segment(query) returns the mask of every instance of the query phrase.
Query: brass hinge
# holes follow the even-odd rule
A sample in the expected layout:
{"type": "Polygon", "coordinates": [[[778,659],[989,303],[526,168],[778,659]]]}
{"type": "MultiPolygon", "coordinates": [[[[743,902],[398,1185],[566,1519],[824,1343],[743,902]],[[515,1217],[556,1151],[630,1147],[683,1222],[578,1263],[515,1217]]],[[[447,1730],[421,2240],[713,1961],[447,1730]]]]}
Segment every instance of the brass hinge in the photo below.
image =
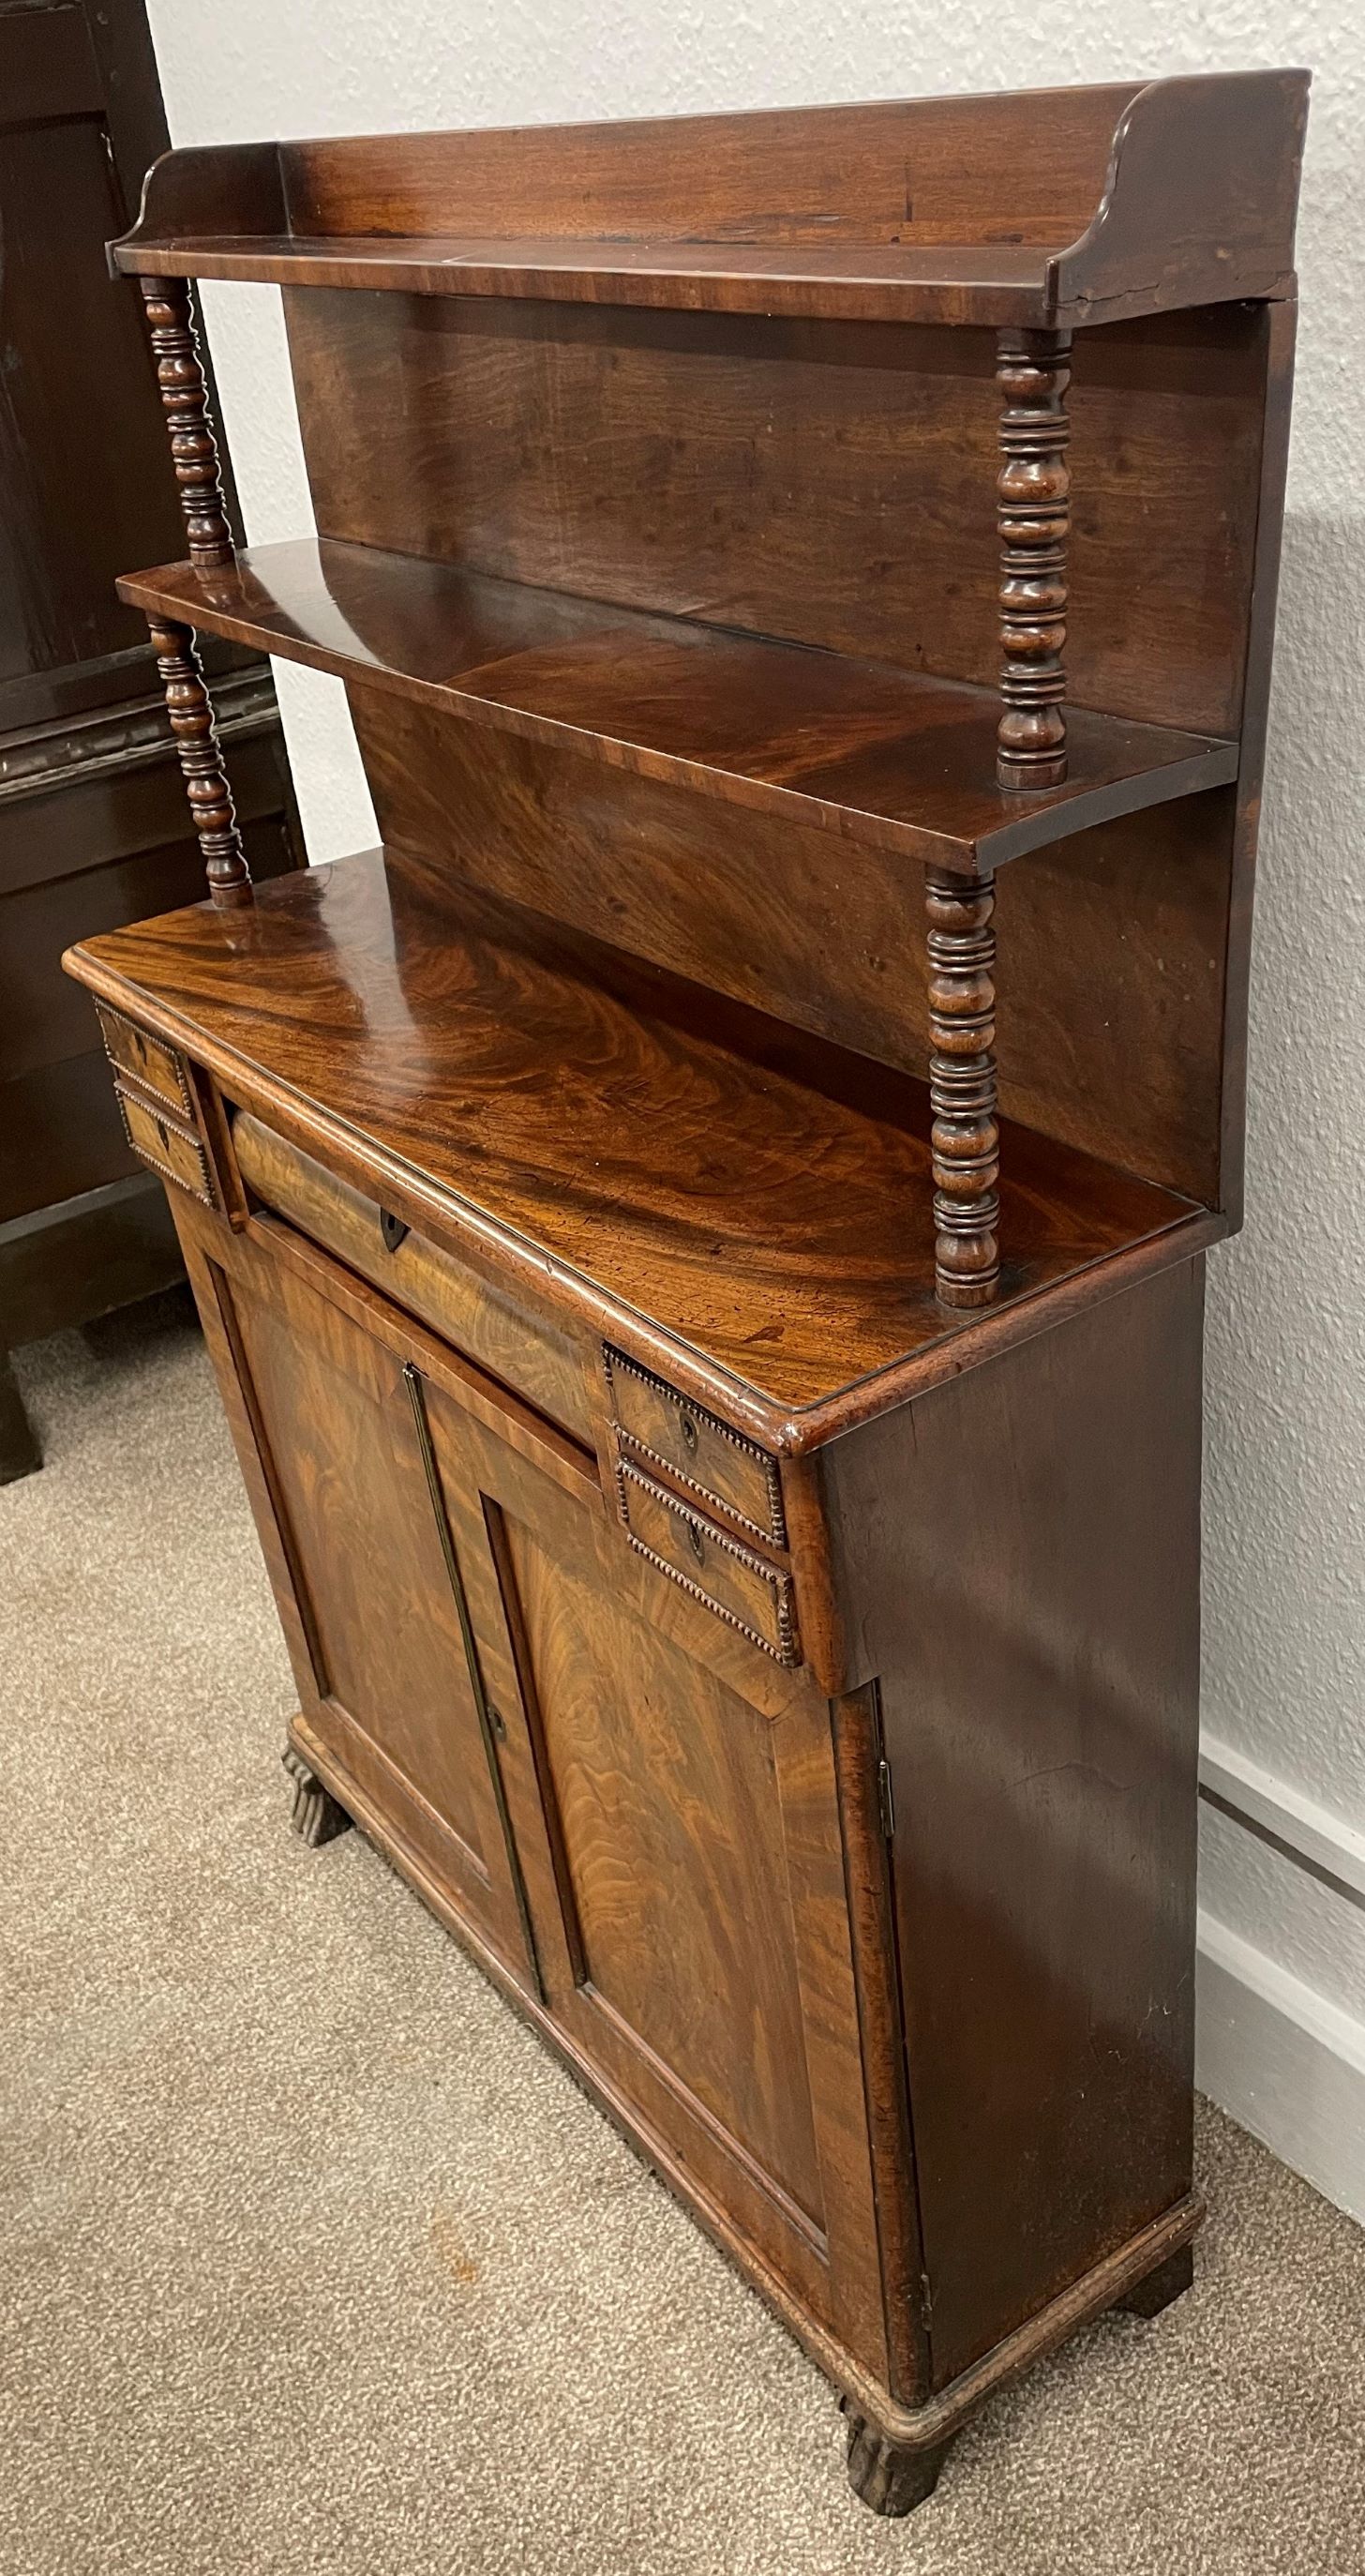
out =
{"type": "Polygon", "coordinates": [[[887,1759],[883,1756],[878,1762],[878,1794],[883,1834],[888,1842],[893,1839],[895,1831],[894,1797],[891,1770],[887,1759]]]}

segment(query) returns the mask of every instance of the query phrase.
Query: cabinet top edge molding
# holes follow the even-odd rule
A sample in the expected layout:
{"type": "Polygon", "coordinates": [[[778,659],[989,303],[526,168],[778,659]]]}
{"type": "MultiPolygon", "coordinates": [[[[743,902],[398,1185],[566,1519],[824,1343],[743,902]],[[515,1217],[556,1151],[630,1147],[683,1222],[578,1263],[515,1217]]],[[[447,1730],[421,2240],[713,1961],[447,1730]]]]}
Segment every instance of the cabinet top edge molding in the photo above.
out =
{"type": "Polygon", "coordinates": [[[148,172],[138,223],[110,249],[115,271],[469,296],[488,296],[816,318],[1067,330],[1235,299],[1274,300],[1292,295],[1295,217],[1310,73],[1286,67],[1090,87],[611,123],[196,147],[170,152],[148,172]]]}

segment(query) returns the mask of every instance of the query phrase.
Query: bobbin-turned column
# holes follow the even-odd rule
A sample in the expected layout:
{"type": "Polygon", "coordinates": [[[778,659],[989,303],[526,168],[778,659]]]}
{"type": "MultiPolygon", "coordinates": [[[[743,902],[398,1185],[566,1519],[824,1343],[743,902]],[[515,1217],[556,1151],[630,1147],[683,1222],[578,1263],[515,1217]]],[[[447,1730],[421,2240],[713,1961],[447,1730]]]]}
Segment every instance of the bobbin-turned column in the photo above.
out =
{"type": "MultiPolygon", "coordinates": [[[[236,562],[188,279],[142,275],[138,281],[144,301],[192,567],[211,572],[236,562]]],[[[191,626],[149,617],[149,627],[212,900],[223,909],[252,903],[252,884],[210,700],[191,626]]]]}
{"type": "Polygon", "coordinates": [[[931,1126],[936,1292],[941,1302],[959,1309],[991,1302],[999,1287],[999,1138],[996,1114],[994,882],[990,874],[965,876],[928,867],[926,873],[931,1126]]]}
{"type": "Polygon", "coordinates": [[[997,736],[998,784],[1009,789],[1040,789],[1065,783],[1067,772],[1064,654],[1066,628],[1070,477],[1065,456],[1070,435],[1065,400],[1070,377],[1068,332],[1001,331],[998,341],[997,383],[1002,399],[999,439],[1004,460],[997,483],[1000,560],[1001,713],[997,736]]]}
{"type": "Polygon", "coordinates": [[[198,568],[218,567],[234,561],[234,547],[227,515],[217,444],[209,414],[207,392],[188,280],[142,275],[138,282],[145,303],[161,401],[166,417],[175,474],[186,525],[190,562],[198,568]]]}
{"type": "Polygon", "coordinates": [[[220,908],[236,908],[254,902],[253,888],[211,704],[191,628],[172,621],[148,617],[149,628],[196,831],[204,857],[210,896],[220,908]]]}

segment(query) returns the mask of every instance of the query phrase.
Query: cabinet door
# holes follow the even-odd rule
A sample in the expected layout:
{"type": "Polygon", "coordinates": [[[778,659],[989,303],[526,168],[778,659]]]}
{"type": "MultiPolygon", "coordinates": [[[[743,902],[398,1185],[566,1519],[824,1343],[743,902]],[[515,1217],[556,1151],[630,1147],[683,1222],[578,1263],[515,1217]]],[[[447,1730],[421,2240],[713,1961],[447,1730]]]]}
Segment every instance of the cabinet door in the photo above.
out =
{"type": "Polygon", "coordinates": [[[476,1929],[523,1979],[530,1973],[531,1953],[481,1668],[462,1618],[462,1572],[430,1483],[415,1387],[400,1328],[367,1330],[364,1308],[327,1293],[329,1269],[318,1263],[308,1278],[250,1242],[223,1243],[221,1260],[190,1261],[236,1425],[292,1646],[306,1720],[476,1929]]]}
{"type": "Polygon", "coordinates": [[[655,2159],[736,2249],[758,2257],[813,2312],[881,2368],[885,2347],[830,1709],[807,1674],[785,1671],[631,1553],[609,1505],[546,1473],[533,1448],[516,1454],[434,1384],[425,1391],[431,1435],[486,1670],[506,1723],[504,1774],[533,1917],[543,1997],[562,2038],[608,2099],[645,2133],[655,2159]]]}
{"type": "Polygon", "coordinates": [[[885,2339],[830,1708],[806,1672],[785,1670],[630,1551],[591,1456],[280,1226],[254,1221],[241,1238],[188,1202],[180,1220],[291,1641],[308,1723],[339,1790],[430,1900],[506,1968],[593,2087],[728,2247],[881,2373],[885,2339]]]}

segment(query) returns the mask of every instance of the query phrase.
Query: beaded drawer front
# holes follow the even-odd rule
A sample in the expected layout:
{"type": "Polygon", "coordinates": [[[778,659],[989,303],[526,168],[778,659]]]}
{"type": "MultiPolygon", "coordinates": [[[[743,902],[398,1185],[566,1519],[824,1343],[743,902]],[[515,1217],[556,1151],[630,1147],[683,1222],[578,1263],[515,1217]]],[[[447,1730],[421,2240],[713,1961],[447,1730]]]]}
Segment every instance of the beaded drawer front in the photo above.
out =
{"type": "Polygon", "coordinates": [[[115,1086],[128,1140],[134,1151],[164,1181],[174,1184],[212,1208],[218,1204],[210,1164],[199,1134],[171,1116],[159,1104],[116,1078],[115,1086]]]}
{"type": "Polygon", "coordinates": [[[796,1635],[793,1580],[786,1570],[763,1559],[708,1516],[690,1509],[676,1496],[620,1456],[615,1470],[619,1505],[630,1543],[651,1563],[784,1665],[793,1666],[801,1661],[796,1635]]]}
{"type": "Polygon", "coordinates": [[[726,1514],[768,1545],[786,1547],[786,1532],[777,1459],[608,1345],[603,1356],[619,1454],[646,1471],[659,1468],[714,1509],[726,1514]]]}
{"type": "Polygon", "coordinates": [[[129,1077],[143,1091],[170,1108],[182,1125],[193,1125],[194,1109],[186,1061],[166,1043],[102,1004],[97,1007],[104,1045],[117,1077],[129,1077]]]}

